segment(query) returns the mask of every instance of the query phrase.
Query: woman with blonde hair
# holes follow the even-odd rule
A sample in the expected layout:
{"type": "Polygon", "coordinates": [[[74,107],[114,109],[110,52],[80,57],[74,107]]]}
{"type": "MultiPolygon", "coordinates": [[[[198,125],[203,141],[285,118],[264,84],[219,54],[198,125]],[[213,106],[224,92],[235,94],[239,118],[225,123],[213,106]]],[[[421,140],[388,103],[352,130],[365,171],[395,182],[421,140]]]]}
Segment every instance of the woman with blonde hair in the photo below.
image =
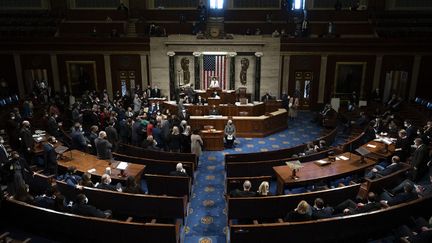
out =
{"type": "Polygon", "coordinates": [[[266,196],[270,195],[269,190],[269,183],[267,181],[263,181],[260,185],[257,192],[258,194],[258,196],[266,196]]]}
{"type": "Polygon", "coordinates": [[[180,152],[181,142],[181,136],[179,130],[180,129],[176,126],[173,126],[171,134],[169,136],[169,147],[171,152],[180,152]]]}
{"type": "Polygon", "coordinates": [[[303,221],[307,221],[312,219],[311,215],[312,213],[311,206],[305,201],[303,200],[299,202],[299,203],[295,209],[287,214],[284,219],[286,220],[284,221],[296,222],[303,221]]]}

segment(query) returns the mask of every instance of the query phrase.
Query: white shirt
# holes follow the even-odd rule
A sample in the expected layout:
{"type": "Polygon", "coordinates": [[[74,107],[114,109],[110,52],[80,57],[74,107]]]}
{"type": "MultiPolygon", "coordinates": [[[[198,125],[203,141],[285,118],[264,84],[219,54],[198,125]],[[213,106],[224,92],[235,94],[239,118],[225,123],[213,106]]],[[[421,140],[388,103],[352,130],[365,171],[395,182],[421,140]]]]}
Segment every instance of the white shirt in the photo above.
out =
{"type": "Polygon", "coordinates": [[[212,80],[209,87],[212,88],[219,88],[219,81],[217,80],[212,80]]]}

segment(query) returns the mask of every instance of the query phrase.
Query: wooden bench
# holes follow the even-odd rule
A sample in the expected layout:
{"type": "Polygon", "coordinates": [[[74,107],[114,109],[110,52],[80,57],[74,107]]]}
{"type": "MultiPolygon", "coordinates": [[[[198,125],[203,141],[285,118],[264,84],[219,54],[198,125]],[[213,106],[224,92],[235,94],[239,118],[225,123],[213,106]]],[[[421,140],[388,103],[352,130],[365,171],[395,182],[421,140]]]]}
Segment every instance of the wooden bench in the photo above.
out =
{"type": "Polygon", "coordinates": [[[145,223],[140,223],[81,216],[68,213],[64,213],[42,208],[31,205],[11,199],[6,199],[2,205],[2,218],[5,217],[11,223],[19,227],[23,227],[36,233],[44,233],[54,237],[58,237],[57,240],[66,241],[73,239],[76,241],[93,241],[98,242],[102,241],[113,242],[145,242],[149,243],[156,242],[179,242],[179,235],[180,221],[173,224],[145,223]]]}
{"type": "Polygon", "coordinates": [[[123,155],[124,154],[113,153],[114,160],[146,165],[145,173],[154,174],[161,174],[168,175],[172,171],[176,171],[176,163],[182,163],[183,167],[186,171],[188,175],[192,177],[195,170],[195,164],[192,162],[177,160],[172,161],[152,159],[135,156],[123,155]]]}
{"type": "Polygon", "coordinates": [[[145,174],[145,178],[147,185],[148,189],[148,193],[152,195],[158,195],[181,196],[186,196],[189,198],[191,191],[191,177],[175,176],[160,175],[150,174],[145,174]]]}
{"type": "MultiPolygon", "coordinates": [[[[290,158],[292,155],[300,153],[305,151],[306,144],[301,144],[299,145],[284,149],[270,151],[264,152],[251,153],[233,154],[229,154],[225,155],[225,163],[238,162],[251,162],[263,160],[273,160],[290,158]]],[[[333,129],[326,135],[315,140],[313,143],[316,144],[321,140],[325,140],[329,147],[334,141],[337,134],[337,129],[333,129]]]]}
{"type": "MultiPolygon", "coordinates": [[[[232,243],[243,242],[337,242],[353,240],[355,242],[366,242],[373,234],[387,231],[399,226],[404,223],[412,216],[419,216],[430,215],[432,208],[430,205],[432,202],[431,196],[426,198],[422,198],[385,209],[361,214],[300,222],[269,223],[259,224],[251,224],[235,225],[230,222],[230,239],[232,243]]],[[[257,205],[254,211],[260,211],[264,208],[257,205]]]]}
{"type": "Polygon", "coordinates": [[[150,150],[135,146],[126,144],[119,144],[119,147],[117,151],[118,154],[122,154],[132,156],[151,159],[157,158],[158,160],[177,161],[193,162],[196,166],[198,160],[197,156],[195,154],[191,153],[180,153],[174,152],[156,151],[150,150]]]}
{"type": "Polygon", "coordinates": [[[305,200],[312,205],[315,199],[318,197],[322,198],[327,205],[336,205],[342,202],[348,198],[355,198],[358,193],[361,184],[355,184],[353,185],[320,191],[295,194],[277,196],[255,197],[233,197],[227,196],[228,219],[252,220],[255,219],[275,219],[282,218],[289,212],[294,209],[301,200],[305,200]]]}
{"type": "Polygon", "coordinates": [[[163,219],[167,220],[180,219],[184,220],[187,213],[187,197],[162,196],[141,194],[133,194],[121,192],[104,190],[101,189],[84,187],[80,190],[70,186],[63,182],[58,181],[57,186],[59,190],[64,196],[70,200],[74,200],[76,196],[81,193],[85,194],[89,200],[90,204],[102,210],[113,210],[113,217],[126,217],[131,216],[135,218],[156,219],[163,219]]]}
{"type": "Polygon", "coordinates": [[[265,176],[274,176],[273,166],[285,165],[285,162],[288,161],[298,160],[302,162],[305,162],[322,159],[328,157],[328,154],[336,151],[332,148],[327,150],[319,152],[305,156],[297,158],[287,158],[281,159],[260,161],[242,162],[234,162],[225,164],[227,175],[227,177],[242,177],[265,176]]]}

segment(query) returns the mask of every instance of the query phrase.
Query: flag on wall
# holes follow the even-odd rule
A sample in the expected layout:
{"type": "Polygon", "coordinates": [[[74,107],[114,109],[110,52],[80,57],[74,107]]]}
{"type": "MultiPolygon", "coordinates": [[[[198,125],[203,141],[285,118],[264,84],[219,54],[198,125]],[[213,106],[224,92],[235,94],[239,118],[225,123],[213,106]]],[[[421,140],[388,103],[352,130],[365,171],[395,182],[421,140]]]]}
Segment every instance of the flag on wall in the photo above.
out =
{"type": "Polygon", "coordinates": [[[209,85],[210,81],[212,77],[216,77],[219,81],[220,88],[222,89],[226,89],[226,56],[224,55],[204,55],[203,58],[203,70],[202,74],[203,78],[202,79],[204,83],[203,85],[204,89],[207,89],[209,85]]]}

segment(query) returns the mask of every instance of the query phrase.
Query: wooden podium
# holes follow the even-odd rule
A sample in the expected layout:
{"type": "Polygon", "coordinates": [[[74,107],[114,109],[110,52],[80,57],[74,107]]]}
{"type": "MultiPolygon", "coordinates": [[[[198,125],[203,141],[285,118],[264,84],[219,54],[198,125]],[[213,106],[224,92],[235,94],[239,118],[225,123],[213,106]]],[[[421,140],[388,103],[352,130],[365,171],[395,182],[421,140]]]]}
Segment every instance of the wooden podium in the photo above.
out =
{"type": "Polygon", "coordinates": [[[210,151],[219,151],[224,149],[224,145],[223,140],[224,132],[221,130],[202,130],[201,132],[201,136],[203,140],[204,144],[204,149],[210,151]]]}

